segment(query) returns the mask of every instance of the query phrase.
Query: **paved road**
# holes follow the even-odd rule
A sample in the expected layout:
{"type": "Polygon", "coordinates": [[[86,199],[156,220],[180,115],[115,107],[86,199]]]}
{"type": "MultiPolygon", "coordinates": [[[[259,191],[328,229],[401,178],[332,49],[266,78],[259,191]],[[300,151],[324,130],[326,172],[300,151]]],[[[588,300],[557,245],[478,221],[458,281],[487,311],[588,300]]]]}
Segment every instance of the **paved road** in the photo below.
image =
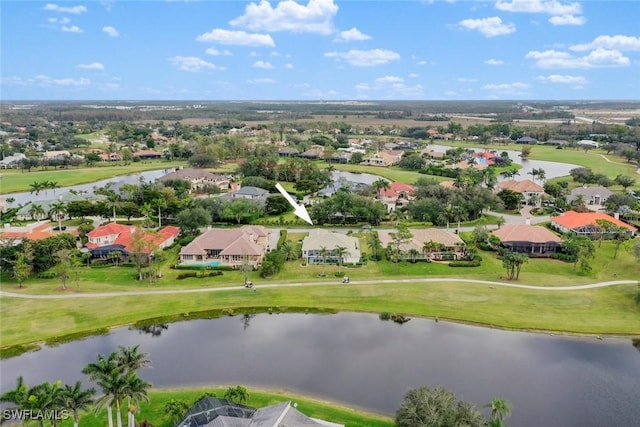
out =
{"type": "MultiPolygon", "coordinates": [[[[470,279],[448,278],[423,278],[401,279],[384,279],[353,281],[348,285],[341,284],[338,278],[335,282],[282,283],[273,283],[256,286],[256,288],[276,288],[322,286],[332,285],[339,286],[349,286],[361,284],[390,284],[413,283],[468,283],[488,286],[492,288],[497,286],[503,287],[547,291],[574,291],[640,283],[636,280],[621,280],[601,282],[591,284],[571,286],[550,287],[518,284],[495,281],[490,281],[470,279]]],[[[234,290],[245,290],[244,285],[235,287],[195,289],[161,290],[135,291],[123,292],[50,295],[37,295],[0,291],[0,297],[10,298],[51,300],[60,299],[103,298],[126,296],[171,295],[216,292],[234,290]]],[[[247,293],[253,290],[246,290],[247,293]]]]}

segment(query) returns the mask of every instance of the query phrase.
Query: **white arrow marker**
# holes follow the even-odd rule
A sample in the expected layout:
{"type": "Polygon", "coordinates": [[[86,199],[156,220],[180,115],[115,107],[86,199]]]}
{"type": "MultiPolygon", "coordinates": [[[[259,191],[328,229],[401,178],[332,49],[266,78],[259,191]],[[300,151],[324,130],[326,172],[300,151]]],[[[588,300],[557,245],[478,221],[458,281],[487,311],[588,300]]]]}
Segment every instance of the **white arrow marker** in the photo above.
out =
{"type": "Polygon", "coordinates": [[[302,219],[311,225],[314,225],[304,205],[298,205],[289,193],[282,187],[280,183],[277,183],[275,186],[276,188],[289,203],[293,206],[294,210],[294,214],[302,219]]]}

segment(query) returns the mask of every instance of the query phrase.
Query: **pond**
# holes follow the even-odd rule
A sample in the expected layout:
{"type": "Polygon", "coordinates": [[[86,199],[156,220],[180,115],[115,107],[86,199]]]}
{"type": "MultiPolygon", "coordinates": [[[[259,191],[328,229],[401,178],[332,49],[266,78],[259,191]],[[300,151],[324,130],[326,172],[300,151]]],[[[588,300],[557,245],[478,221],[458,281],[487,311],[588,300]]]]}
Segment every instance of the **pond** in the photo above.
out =
{"type": "Polygon", "coordinates": [[[152,367],[141,371],[141,375],[158,387],[239,384],[275,389],[286,389],[393,416],[407,390],[425,385],[447,387],[459,397],[481,406],[497,396],[511,401],[514,413],[507,423],[514,426],[635,426],[640,419],[640,352],[629,339],[617,338],[596,339],[505,331],[424,319],[414,319],[402,325],[382,321],[373,314],[340,313],[335,315],[291,314],[226,317],[212,320],[193,320],[139,330],[120,328],[108,335],[93,337],[1,361],[0,366],[2,392],[12,388],[18,375],[23,375],[28,384],[59,380],[69,383],[84,378],[80,370],[99,354],[106,354],[121,346],[139,345],[152,356],[152,367]]]}

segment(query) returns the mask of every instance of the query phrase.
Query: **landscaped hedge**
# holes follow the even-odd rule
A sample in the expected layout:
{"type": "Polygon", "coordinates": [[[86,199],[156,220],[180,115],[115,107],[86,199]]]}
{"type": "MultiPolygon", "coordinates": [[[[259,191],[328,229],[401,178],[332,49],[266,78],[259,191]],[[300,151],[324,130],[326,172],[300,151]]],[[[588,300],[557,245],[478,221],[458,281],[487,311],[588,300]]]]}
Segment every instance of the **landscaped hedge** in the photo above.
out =
{"type": "Polygon", "coordinates": [[[283,229],[284,230],[280,230],[280,235],[279,239],[277,243],[277,247],[278,249],[286,242],[288,235],[288,231],[283,229]]]}
{"type": "Polygon", "coordinates": [[[179,274],[176,278],[180,280],[188,278],[196,278],[213,277],[220,276],[224,274],[222,271],[211,271],[207,274],[204,274],[204,272],[193,272],[183,273],[179,274]]]}
{"type": "Polygon", "coordinates": [[[576,256],[562,253],[552,253],[550,257],[553,259],[557,259],[568,263],[572,263],[576,262],[576,256]]]}
{"type": "Polygon", "coordinates": [[[450,268],[451,267],[477,267],[481,265],[481,261],[476,259],[475,259],[471,261],[453,261],[449,263],[450,268]]]}
{"type": "Polygon", "coordinates": [[[180,270],[202,270],[225,271],[232,271],[235,269],[231,266],[221,266],[199,265],[174,265],[170,268],[180,270]]]}

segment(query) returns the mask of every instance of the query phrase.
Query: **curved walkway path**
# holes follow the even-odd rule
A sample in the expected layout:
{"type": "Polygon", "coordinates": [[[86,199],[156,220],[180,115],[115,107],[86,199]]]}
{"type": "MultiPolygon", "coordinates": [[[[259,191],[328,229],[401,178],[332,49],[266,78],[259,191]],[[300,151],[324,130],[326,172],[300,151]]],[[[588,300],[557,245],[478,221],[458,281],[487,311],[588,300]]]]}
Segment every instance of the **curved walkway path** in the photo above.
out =
{"type": "MultiPolygon", "coordinates": [[[[479,284],[494,287],[498,286],[503,287],[547,291],[573,291],[639,283],[637,280],[616,280],[583,285],[550,287],[509,283],[471,279],[441,278],[414,278],[410,279],[387,279],[352,281],[349,285],[368,284],[427,283],[433,283],[446,282],[479,284]]],[[[58,295],[46,295],[24,294],[4,291],[0,291],[0,297],[28,299],[65,299],[88,298],[104,298],[124,296],[159,295],[173,295],[224,291],[244,289],[244,285],[233,287],[162,290],[98,293],[86,293],[58,295]]],[[[253,289],[264,288],[295,287],[334,285],[339,286],[350,286],[337,282],[310,282],[306,283],[273,283],[257,286],[253,289]]]]}

